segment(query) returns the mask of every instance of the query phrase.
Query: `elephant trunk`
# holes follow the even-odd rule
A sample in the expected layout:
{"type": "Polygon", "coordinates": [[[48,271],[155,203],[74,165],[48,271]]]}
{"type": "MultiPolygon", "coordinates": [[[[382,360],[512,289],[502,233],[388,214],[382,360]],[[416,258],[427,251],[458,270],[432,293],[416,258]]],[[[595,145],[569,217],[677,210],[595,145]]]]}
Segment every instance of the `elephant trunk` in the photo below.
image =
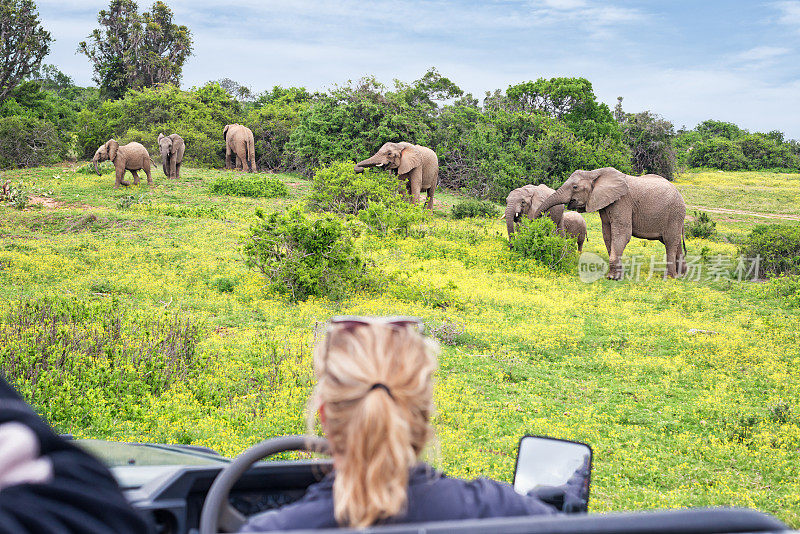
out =
{"type": "Polygon", "coordinates": [[[513,236],[515,229],[515,225],[516,211],[513,205],[508,205],[505,211],[505,215],[504,215],[507,225],[507,229],[509,237],[513,236]]]}
{"type": "Polygon", "coordinates": [[[100,170],[99,171],[99,167],[98,160],[100,159],[95,156],[93,159],[94,169],[98,176],[101,176],[102,174],[100,170]]]}
{"type": "Polygon", "coordinates": [[[368,167],[373,167],[377,166],[383,162],[376,156],[372,156],[372,157],[362,161],[358,162],[355,167],[358,168],[362,168],[363,173],[363,168],[368,167]]]}
{"type": "Polygon", "coordinates": [[[355,165],[354,168],[354,172],[358,174],[363,173],[365,170],[365,168],[358,165],[355,165]]]}
{"type": "Polygon", "coordinates": [[[563,186],[547,198],[537,209],[533,216],[534,219],[540,216],[544,212],[556,205],[563,204],[567,204],[570,200],[570,193],[568,189],[563,186]]]}

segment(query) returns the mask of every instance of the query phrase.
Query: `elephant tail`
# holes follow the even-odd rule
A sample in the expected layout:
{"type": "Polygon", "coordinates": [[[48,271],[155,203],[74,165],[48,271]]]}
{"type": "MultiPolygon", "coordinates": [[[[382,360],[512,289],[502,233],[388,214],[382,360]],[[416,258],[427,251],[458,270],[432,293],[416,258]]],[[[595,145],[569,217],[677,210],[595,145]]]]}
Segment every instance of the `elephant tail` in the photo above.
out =
{"type": "Polygon", "coordinates": [[[686,256],[687,252],[685,241],[685,239],[683,235],[682,236],[682,245],[684,254],[684,258],[686,256]]]}

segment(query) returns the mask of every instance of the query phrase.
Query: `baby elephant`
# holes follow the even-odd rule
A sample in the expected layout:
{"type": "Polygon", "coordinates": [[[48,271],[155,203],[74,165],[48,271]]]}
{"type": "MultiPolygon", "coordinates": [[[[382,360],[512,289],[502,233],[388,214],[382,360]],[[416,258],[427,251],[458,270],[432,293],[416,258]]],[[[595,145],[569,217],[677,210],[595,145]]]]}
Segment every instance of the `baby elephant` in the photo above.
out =
{"type": "Polygon", "coordinates": [[[159,133],[158,142],[162,160],[162,166],[164,174],[169,178],[178,180],[180,177],[180,168],[183,158],[185,150],[185,144],[183,139],[177,134],[172,134],[166,137],[163,133],[159,133]]]}
{"type": "Polygon", "coordinates": [[[577,243],[578,253],[582,252],[582,247],[587,235],[587,226],[585,220],[578,212],[572,211],[565,211],[562,218],[563,229],[567,236],[575,238],[577,243]]]}
{"type": "Polygon", "coordinates": [[[101,175],[98,164],[103,161],[109,160],[114,164],[116,171],[116,176],[115,187],[117,188],[121,185],[127,186],[131,184],[123,180],[125,172],[127,169],[132,173],[135,185],[139,184],[139,177],[136,171],[143,170],[147,177],[148,185],[152,185],[152,180],[150,170],[151,159],[147,149],[141,144],[136,142],[132,142],[122,146],[114,139],[111,139],[104,144],[100,146],[93,157],[93,161],[95,169],[98,175],[101,175]]]}

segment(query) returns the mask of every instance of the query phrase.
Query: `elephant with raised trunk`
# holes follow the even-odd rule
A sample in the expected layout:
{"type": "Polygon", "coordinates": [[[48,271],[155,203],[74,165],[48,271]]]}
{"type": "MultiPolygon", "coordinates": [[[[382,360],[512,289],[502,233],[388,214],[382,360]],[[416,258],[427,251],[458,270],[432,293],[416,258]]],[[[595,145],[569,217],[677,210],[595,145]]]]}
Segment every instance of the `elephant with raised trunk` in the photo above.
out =
{"type": "Polygon", "coordinates": [[[102,176],[98,164],[103,161],[109,160],[115,165],[116,175],[115,186],[117,189],[120,185],[127,186],[131,184],[123,179],[126,170],[130,171],[133,176],[135,185],[138,185],[140,180],[137,171],[143,170],[147,177],[148,185],[152,185],[152,181],[150,169],[151,159],[149,153],[145,147],[139,143],[133,142],[120,146],[116,140],[111,139],[98,148],[92,160],[97,174],[102,176]]]}
{"type": "Polygon", "coordinates": [[[223,137],[226,143],[226,169],[232,169],[232,154],[235,155],[235,168],[244,170],[245,162],[248,168],[249,172],[257,172],[256,162],[255,164],[254,137],[252,131],[245,126],[235,123],[226,125],[223,130],[223,137]]]}
{"type": "Polygon", "coordinates": [[[432,211],[434,194],[438,181],[438,159],[434,151],[426,147],[405,142],[388,142],[381,146],[377,153],[368,159],[358,162],[354,168],[355,172],[363,172],[366,167],[377,167],[383,169],[389,169],[397,174],[401,182],[405,182],[405,188],[415,203],[419,203],[421,191],[425,191],[427,195],[426,207],[432,211]]]}
{"type": "MultiPolygon", "coordinates": [[[[540,205],[556,191],[543,184],[535,186],[527,185],[513,190],[508,196],[506,200],[507,205],[504,216],[507,226],[509,237],[515,232],[520,220],[523,215],[532,220],[540,205]]],[[[581,215],[575,212],[565,212],[563,205],[556,205],[545,212],[556,225],[560,232],[576,239],[578,251],[582,251],[582,245],[586,239],[587,229],[585,221],[581,215]]]]}
{"type": "Polygon", "coordinates": [[[185,144],[183,139],[177,134],[173,134],[166,136],[160,132],[158,139],[159,148],[162,159],[162,168],[166,177],[178,180],[180,176],[180,170],[185,150],[185,144]]]}
{"type": "Polygon", "coordinates": [[[627,175],[612,167],[589,171],[577,170],[534,212],[534,217],[556,205],[563,205],[581,212],[598,211],[602,224],[603,237],[609,256],[609,271],[606,277],[617,280],[622,278],[621,256],[632,236],[644,239],[661,241],[665,245],[667,267],[666,274],[672,278],[685,273],[686,269],[683,233],[686,208],[684,200],[674,185],[661,176],[650,174],[639,177],[627,175]]]}

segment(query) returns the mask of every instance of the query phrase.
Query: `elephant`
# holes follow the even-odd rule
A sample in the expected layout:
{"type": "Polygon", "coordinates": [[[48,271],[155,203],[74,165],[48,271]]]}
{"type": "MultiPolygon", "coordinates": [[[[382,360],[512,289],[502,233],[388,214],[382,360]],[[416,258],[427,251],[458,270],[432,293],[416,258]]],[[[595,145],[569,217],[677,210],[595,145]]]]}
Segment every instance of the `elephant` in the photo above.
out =
{"type": "MultiPolygon", "coordinates": [[[[529,219],[533,219],[533,214],[545,199],[556,191],[543,184],[535,186],[533,185],[528,185],[515,189],[508,194],[506,201],[506,209],[503,217],[506,221],[509,238],[514,233],[522,215],[526,215],[529,219]]],[[[560,230],[562,227],[562,219],[564,212],[563,206],[555,206],[546,212],[560,230]]]]}
{"type": "Polygon", "coordinates": [[[576,211],[565,211],[562,220],[564,233],[568,236],[575,238],[578,252],[581,253],[583,245],[587,238],[587,227],[585,219],[576,211]]]}
{"type": "MultiPolygon", "coordinates": [[[[506,221],[509,238],[514,233],[521,216],[525,214],[531,221],[537,209],[555,190],[543,184],[535,186],[527,185],[513,190],[506,199],[507,207],[503,217],[506,221]]],[[[582,247],[587,235],[587,229],[585,221],[581,215],[576,212],[565,212],[563,205],[555,205],[546,212],[561,233],[575,238],[578,248],[578,252],[582,252],[582,247]]]]}
{"type": "Polygon", "coordinates": [[[609,255],[609,266],[608,279],[620,280],[623,275],[621,261],[622,254],[631,237],[660,241],[665,245],[667,266],[666,275],[670,277],[680,276],[686,272],[685,255],[686,251],[683,233],[686,208],[684,199],[674,185],[661,176],[650,174],[642,176],[627,175],[612,167],[590,170],[577,170],[534,212],[534,217],[556,205],[563,204],[580,212],[599,212],[605,245],[609,255]]]}
{"type": "Polygon", "coordinates": [[[244,170],[244,165],[246,161],[249,172],[258,172],[255,161],[254,138],[252,131],[245,126],[235,123],[226,125],[223,130],[223,137],[226,143],[226,169],[232,169],[231,154],[234,153],[236,158],[235,167],[244,170]]]}
{"type": "Polygon", "coordinates": [[[425,191],[427,195],[426,207],[432,211],[435,190],[438,182],[438,159],[436,153],[429,148],[405,142],[387,142],[371,157],[356,164],[354,170],[358,173],[363,172],[366,167],[376,167],[388,169],[396,173],[401,181],[405,181],[405,188],[412,198],[414,203],[419,203],[421,191],[425,191]]]}
{"type": "Polygon", "coordinates": [[[164,174],[169,178],[178,180],[180,177],[180,170],[185,150],[185,144],[183,139],[177,134],[173,134],[166,136],[161,132],[158,137],[158,142],[162,160],[162,166],[164,174]]]}
{"type": "Polygon", "coordinates": [[[103,161],[109,160],[114,164],[116,171],[115,189],[122,185],[127,186],[131,184],[123,179],[126,169],[132,173],[134,180],[134,185],[138,185],[140,180],[137,171],[142,169],[147,177],[148,185],[152,185],[152,181],[150,169],[151,159],[148,151],[141,143],[133,142],[120,146],[116,140],[111,139],[99,147],[95,153],[93,159],[94,168],[98,175],[101,175],[98,164],[103,161]]]}

